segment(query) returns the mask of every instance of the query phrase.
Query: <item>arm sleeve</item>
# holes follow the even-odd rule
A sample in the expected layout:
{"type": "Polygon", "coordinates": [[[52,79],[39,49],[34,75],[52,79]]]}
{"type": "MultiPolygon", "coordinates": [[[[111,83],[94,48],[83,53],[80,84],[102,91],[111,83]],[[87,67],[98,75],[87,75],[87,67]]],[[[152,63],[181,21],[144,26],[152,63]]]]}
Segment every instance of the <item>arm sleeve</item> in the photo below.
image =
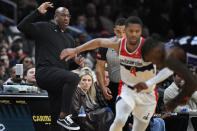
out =
{"type": "Polygon", "coordinates": [[[160,71],[159,72],[156,76],[152,78],[145,82],[148,87],[150,87],[163,81],[173,74],[173,71],[169,70],[171,69],[165,68],[160,71]]]}
{"type": "Polygon", "coordinates": [[[97,59],[100,60],[106,60],[106,58],[107,50],[109,49],[105,48],[99,48],[97,55],[97,59]]]}
{"type": "Polygon", "coordinates": [[[38,34],[41,34],[39,33],[39,29],[38,24],[41,22],[35,23],[33,23],[37,17],[42,15],[42,13],[41,15],[37,9],[31,13],[24,18],[18,25],[17,27],[18,29],[19,30],[27,36],[28,38],[33,39],[37,38],[38,34]]]}

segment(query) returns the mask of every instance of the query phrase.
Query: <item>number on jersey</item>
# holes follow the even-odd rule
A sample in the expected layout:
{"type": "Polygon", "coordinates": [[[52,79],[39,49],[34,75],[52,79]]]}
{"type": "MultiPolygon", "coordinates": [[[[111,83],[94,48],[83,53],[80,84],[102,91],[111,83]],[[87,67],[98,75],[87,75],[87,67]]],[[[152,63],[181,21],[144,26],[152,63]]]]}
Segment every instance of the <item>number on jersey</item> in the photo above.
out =
{"type": "Polygon", "coordinates": [[[130,73],[134,75],[135,77],[136,75],[135,67],[132,66],[130,70],[130,73]]]}

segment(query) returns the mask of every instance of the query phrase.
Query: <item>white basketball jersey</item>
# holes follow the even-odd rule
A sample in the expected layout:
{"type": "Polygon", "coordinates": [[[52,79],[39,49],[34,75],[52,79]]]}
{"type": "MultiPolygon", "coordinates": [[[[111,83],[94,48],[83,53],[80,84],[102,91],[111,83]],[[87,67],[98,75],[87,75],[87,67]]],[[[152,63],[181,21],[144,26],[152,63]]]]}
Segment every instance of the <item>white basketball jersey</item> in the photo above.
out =
{"type": "MultiPolygon", "coordinates": [[[[120,66],[120,70],[121,78],[122,82],[126,84],[126,85],[133,86],[138,83],[140,82],[144,82],[148,80],[156,75],[156,69],[151,62],[144,62],[141,56],[141,47],[145,39],[141,37],[140,40],[140,42],[136,50],[132,52],[128,52],[127,47],[126,49],[127,40],[128,39],[124,38],[121,40],[119,52],[120,66]]],[[[150,91],[156,86],[154,85],[153,87],[143,91],[144,92],[150,91]]]]}

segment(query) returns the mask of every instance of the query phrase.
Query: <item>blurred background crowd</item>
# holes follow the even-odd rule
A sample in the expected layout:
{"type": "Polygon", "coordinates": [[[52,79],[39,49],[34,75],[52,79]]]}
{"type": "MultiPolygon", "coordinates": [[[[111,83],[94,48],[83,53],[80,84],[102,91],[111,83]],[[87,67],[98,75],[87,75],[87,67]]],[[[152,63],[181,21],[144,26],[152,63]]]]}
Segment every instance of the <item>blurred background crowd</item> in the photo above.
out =
{"type": "MultiPolygon", "coordinates": [[[[126,18],[132,15],[135,16],[139,16],[142,20],[144,25],[142,37],[154,36],[166,41],[184,35],[197,35],[197,0],[48,0],[53,3],[55,7],[64,6],[69,9],[71,16],[70,26],[68,28],[68,32],[73,36],[78,46],[92,39],[100,37],[108,38],[114,36],[113,30],[115,19],[122,17],[126,18]]],[[[16,25],[28,14],[36,9],[44,0],[0,0],[0,85],[6,84],[9,82],[13,83],[17,82],[15,73],[16,69],[15,64],[23,64],[24,70],[24,83],[32,83],[36,85],[35,74],[35,70],[34,66],[35,62],[34,58],[35,56],[34,42],[28,39],[21,33],[17,30],[16,25]]],[[[89,66],[93,70],[95,69],[97,50],[92,50],[83,54],[87,61],[86,66],[89,66]]],[[[157,86],[160,98],[158,103],[161,108],[165,89],[172,83],[173,79],[171,78],[157,86]]],[[[53,21],[53,16],[55,9],[49,9],[49,12],[40,20],[53,21]]],[[[162,110],[158,107],[158,111],[162,110]]]]}

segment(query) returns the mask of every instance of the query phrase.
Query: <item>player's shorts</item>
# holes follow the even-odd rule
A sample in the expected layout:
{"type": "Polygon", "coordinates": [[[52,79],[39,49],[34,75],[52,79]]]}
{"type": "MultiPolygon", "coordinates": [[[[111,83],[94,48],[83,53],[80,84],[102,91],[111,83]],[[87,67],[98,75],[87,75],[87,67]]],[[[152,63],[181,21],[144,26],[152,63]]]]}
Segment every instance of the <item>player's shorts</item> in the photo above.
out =
{"type": "Polygon", "coordinates": [[[133,108],[132,114],[140,120],[146,123],[147,121],[148,123],[150,119],[155,111],[156,106],[157,102],[156,90],[153,90],[149,92],[142,93],[138,93],[131,87],[124,84],[122,87],[120,95],[121,97],[127,104],[133,108]]]}

